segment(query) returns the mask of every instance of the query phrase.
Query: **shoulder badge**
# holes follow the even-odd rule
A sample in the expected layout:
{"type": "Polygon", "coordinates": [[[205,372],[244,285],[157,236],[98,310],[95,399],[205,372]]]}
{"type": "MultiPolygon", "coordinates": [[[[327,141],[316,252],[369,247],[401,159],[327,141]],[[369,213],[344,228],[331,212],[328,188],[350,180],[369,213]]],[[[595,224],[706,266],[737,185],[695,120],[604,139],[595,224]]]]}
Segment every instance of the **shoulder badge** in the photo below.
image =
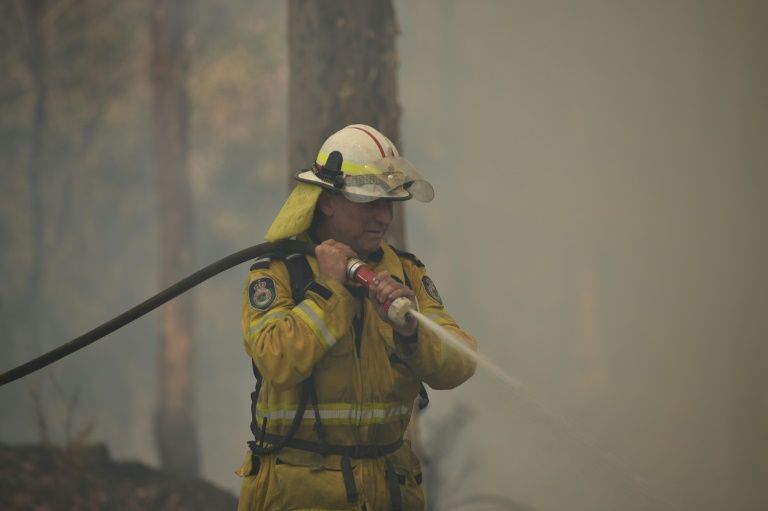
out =
{"type": "Polygon", "coordinates": [[[429,296],[442,305],[444,304],[433,281],[425,274],[422,278],[422,282],[425,289],[429,296]]]}
{"type": "Polygon", "coordinates": [[[275,287],[273,279],[269,277],[262,277],[252,281],[248,288],[249,300],[251,307],[257,310],[265,310],[274,302],[276,295],[275,287]]]}

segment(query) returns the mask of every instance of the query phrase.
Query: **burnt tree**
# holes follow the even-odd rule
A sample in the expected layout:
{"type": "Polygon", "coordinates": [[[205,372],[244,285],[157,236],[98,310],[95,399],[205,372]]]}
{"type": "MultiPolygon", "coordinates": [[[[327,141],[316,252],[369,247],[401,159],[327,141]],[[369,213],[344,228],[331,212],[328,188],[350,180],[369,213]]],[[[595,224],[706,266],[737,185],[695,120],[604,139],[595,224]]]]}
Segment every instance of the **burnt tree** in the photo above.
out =
{"type": "MultiPolygon", "coordinates": [[[[292,177],[301,169],[306,169],[313,163],[320,145],[329,135],[347,125],[357,123],[369,124],[383,133],[400,149],[400,107],[398,103],[396,74],[398,62],[395,41],[398,30],[392,0],[290,0],[289,5],[289,39],[290,69],[289,104],[289,161],[292,177]]],[[[388,241],[400,248],[404,248],[404,223],[402,203],[396,203],[394,219],[388,234],[388,241]]]]}
{"type": "MultiPolygon", "coordinates": [[[[192,268],[193,253],[193,211],[187,164],[187,93],[186,89],[187,59],[184,43],[186,2],[179,0],[153,0],[150,18],[152,46],[151,65],[151,78],[153,90],[153,162],[156,178],[159,224],[160,266],[160,287],[164,288],[188,274],[192,268]]],[[[162,467],[171,472],[184,475],[195,475],[198,471],[198,455],[195,425],[192,369],[193,355],[193,302],[190,294],[184,294],[162,307],[158,372],[158,399],[156,415],[156,439],[162,467]]]]}

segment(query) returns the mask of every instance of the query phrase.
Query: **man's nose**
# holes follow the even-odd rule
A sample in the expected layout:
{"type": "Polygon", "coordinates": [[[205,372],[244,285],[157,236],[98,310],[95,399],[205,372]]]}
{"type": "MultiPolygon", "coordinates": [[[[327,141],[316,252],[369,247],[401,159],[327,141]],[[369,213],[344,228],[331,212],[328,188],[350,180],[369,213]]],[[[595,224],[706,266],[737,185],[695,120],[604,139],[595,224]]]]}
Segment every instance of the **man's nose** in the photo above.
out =
{"type": "Polygon", "coordinates": [[[383,200],[378,200],[376,204],[374,217],[376,221],[380,223],[385,225],[389,225],[392,220],[393,210],[393,206],[391,201],[383,200]]]}

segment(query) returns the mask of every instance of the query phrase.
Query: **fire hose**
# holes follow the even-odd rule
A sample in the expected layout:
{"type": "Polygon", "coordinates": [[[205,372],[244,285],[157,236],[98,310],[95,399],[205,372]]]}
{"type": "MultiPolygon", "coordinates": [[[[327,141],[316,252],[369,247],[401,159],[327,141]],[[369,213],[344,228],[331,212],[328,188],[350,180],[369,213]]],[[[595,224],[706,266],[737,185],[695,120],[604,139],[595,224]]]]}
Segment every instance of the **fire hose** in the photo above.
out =
{"type": "Polygon", "coordinates": [[[305,242],[288,240],[280,242],[262,243],[239,251],[221,259],[201,269],[110,320],[74,339],[34,359],[16,367],[0,375],[0,387],[45,367],[91,344],[146,314],[181,294],[216,275],[246,261],[271,253],[279,251],[314,255],[315,245],[305,242]]]}
{"type": "MultiPolygon", "coordinates": [[[[16,367],[0,375],[0,387],[43,368],[91,344],[146,314],[181,294],[216,275],[246,261],[275,252],[301,253],[307,255],[314,255],[316,246],[310,243],[292,240],[278,242],[262,243],[239,251],[201,269],[121,314],[78,337],[34,359],[16,367]]],[[[350,281],[355,281],[367,288],[373,284],[374,271],[359,259],[351,258],[347,264],[347,276],[350,281]]],[[[413,308],[411,301],[402,297],[384,304],[384,309],[395,323],[403,324],[409,311],[413,308]]]]}

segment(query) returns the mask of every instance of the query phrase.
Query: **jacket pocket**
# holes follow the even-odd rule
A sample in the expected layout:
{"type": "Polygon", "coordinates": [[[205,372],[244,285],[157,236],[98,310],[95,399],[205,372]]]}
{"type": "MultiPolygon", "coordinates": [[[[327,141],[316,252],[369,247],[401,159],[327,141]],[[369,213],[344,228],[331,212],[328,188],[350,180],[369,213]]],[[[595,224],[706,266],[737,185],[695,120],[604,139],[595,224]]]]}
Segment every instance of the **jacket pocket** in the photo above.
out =
{"type": "Polygon", "coordinates": [[[357,509],[357,503],[351,503],[347,501],[343,476],[340,466],[334,466],[333,461],[339,459],[334,456],[321,461],[312,459],[312,456],[303,456],[304,453],[287,453],[279,453],[275,458],[275,467],[276,480],[279,490],[279,509],[284,510],[313,509],[336,510],[350,510],[357,509]]]}
{"type": "Polygon", "coordinates": [[[424,509],[425,503],[425,497],[421,486],[423,476],[420,463],[418,459],[409,446],[407,444],[392,456],[392,461],[400,486],[403,508],[407,510],[420,510],[424,509]]]}
{"type": "Polygon", "coordinates": [[[274,476],[270,469],[269,456],[258,456],[255,459],[258,464],[255,473],[251,474],[252,463],[251,452],[246,455],[246,459],[240,467],[235,473],[242,478],[242,482],[238,502],[238,511],[253,511],[260,510],[275,509],[271,504],[274,500],[274,490],[276,487],[273,480],[274,476]]]}

